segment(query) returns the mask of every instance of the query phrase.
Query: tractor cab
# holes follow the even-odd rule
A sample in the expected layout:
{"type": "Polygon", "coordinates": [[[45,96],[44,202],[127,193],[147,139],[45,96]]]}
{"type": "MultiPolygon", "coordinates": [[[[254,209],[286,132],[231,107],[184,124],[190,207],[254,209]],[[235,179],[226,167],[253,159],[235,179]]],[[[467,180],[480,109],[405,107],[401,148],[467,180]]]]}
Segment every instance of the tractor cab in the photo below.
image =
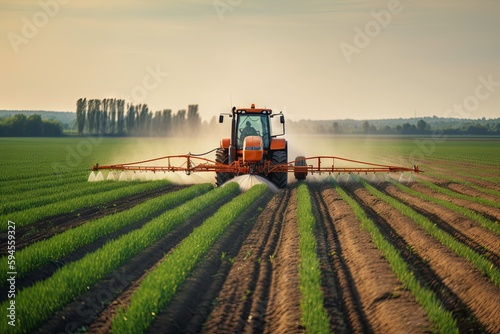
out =
{"type": "Polygon", "coordinates": [[[270,142],[270,127],[268,115],[242,114],[238,114],[237,121],[236,144],[238,150],[243,149],[245,138],[251,136],[258,136],[262,138],[263,145],[264,149],[268,149],[270,142]]]}
{"type": "MultiPolygon", "coordinates": [[[[222,138],[220,147],[217,152],[216,157],[216,162],[226,165],[238,166],[238,168],[248,168],[250,174],[256,174],[268,178],[280,188],[286,187],[286,172],[270,172],[275,166],[282,165],[287,163],[287,143],[285,139],[277,137],[285,134],[285,122],[283,113],[273,114],[271,109],[263,108],[256,108],[253,103],[250,108],[239,108],[233,107],[230,113],[222,113],[219,117],[219,123],[223,123],[225,114],[231,118],[231,138],[222,138]],[[271,123],[281,125],[281,131],[277,125],[278,132],[272,132],[273,127],[271,123]]],[[[221,184],[234,176],[230,173],[224,172],[217,172],[217,185],[221,184]]]]}
{"type": "Polygon", "coordinates": [[[222,113],[219,118],[219,123],[223,123],[224,115],[227,115],[232,118],[232,123],[231,144],[235,146],[237,150],[242,150],[244,145],[245,138],[249,136],[261,136],[263,143],[264,150],[269,150],[271,144],[272,138],[279,136],[284,135],[285,131],[284,124],[284,117],[281,113],[277,114],[272,114],[272,109],[256,109],[253,103],[250,108],[243,108],[237,109],[234,107],[231,114],[222,113]],[[271,123],[275,124],[272,120],[275,116],[279,116],[279,123],[282,125],[282,129],[276,133],[272,132],[272,128],[271,123]]]}

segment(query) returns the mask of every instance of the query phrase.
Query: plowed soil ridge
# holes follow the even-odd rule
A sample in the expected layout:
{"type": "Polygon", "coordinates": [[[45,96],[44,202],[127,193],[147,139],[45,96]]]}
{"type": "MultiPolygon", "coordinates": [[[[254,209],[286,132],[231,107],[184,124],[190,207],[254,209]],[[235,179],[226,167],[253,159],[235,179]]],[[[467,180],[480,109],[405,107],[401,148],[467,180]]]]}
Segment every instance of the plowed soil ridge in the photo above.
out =
{"type": "Polygon", "coordinates": [[[243,243],[247,238],[254,224],[259,211],[257,209],[271,198],[271,193],[268,193],[250,206],[231,226],[228,232],[221,237],[209,252],[204,260],[183,285],[166,308],[160,312],[148,332],[153,333],[197,333],[201,332],[214,305],[220,301],[218,296],[230,270],[234,265],[232,260],[241,251],[243,243]]]}
{"type": "Polygon", "coordinates": [[[274,255],[283,220],[283,215],[290,197],[290,191],[283,190],[272,198],[259,216],[247,238],[234,259],[234,263],[216,300],[215,305],[205,326],[205,333],[237,332],[261,332],[263,328],[272,269],[272,256],[274,255]]]}
{"type": "Polygon", "coordinates": [[[467,208],[474,211],[488,219],[494,221],[500,220],[500,209],[478,203],[469,201],[444,194],[434,190],[422,184],[418,183],[411,184],[412,189],[428,196],[442,200],[452,203],[461,207],[467,208]]]}
{"type": "Polygon", "coordinates": [[[270,284],[269,301],[266,310],[266,317],[263,330],[264,333],[303,333],[304,329],[301,323],[301,317],[298,269],[300,258],[298,249],[299,245],[299,238],[297,222],[297,189],[295,185],[291,190],[292,194],[285,213],[282,227],[276,251],[276,256],[273,261],[273,271],[270,284]]]}
{"type": "Polygon", "coordinates": [[[409,291],[404,288],[392,270],[389,264],[380,251],[373,243],[370,234],[362,228],[353,211],[331,187],[326,187],[322,192],[322,196],[327,204],[329,213],[333,218],[340,245],[341,255],[346,262],[351,281],[347,281],[350,287],[342,286],[343,291],[351,290],[353,295],[350,300],[345,301],[346,305],[356,313],[356,308],[361,310],[364,317],[358,316],[358,322],[352,322],[354,332],[359,333],[371,332],[380,333],[416,333],[430,331],[431,325],[425,312],[419,305],[409,291]],[[354,301],[357,304],[351,305],[354,301]]]}
{"type": "Polygon", "coordinates": [[[430,202],[422,201],[404,192],[389,184],[379,186],[380,190],[404,203],[419,213],[428,218],[446,232],[478,253],[486,257],[496,266],[500,267],[500,248],[498,245],[500,241],[500,237],[496,235],[492,232],[482,227],[479,223],[472,221],[453,211],[430,202]]]}
{"type": "Polygon", "coordinates": [[[64,309],[57,313],[39,329],[37,333],[55,333],[67,331],[68,327],[74,328],[69,331],[87,330],[92,323],[92,329],[97,328],[96,332],[105,332],[109,329],[111,320],[119,305],[126,305],[131,294],[138,287],[133,283],[140,279],[143,274],[154,266],[170,251],[186,237],[209,216],[213,215],[220,205],[232,199],[232,197],[223,200],[189,219],[183,224],[167,234],[142,252],[132,258],[124,265],[93,286],[84,294],[76,298],[74,302],[67,305],[64,309]]]}
{"type": "MultiPolygon", "coordinates": [[[[389,205],[374,197],[365,188],[358,188],[352,190],[361,202],[374,210],[376,215],[381,217],[394,229],[395,233],[403,238],[408,248],[426,262],[431,270],[440,278],[442,282],[457,298],[457,302],[467,306],[456,311],[455,318],[460,321],[464,331],[482,332],[486,331],[496,333],[500,331],[500,310],[497,305],[500,298],[500,290],[491,281],[486,278],[469,262],[441,244],[410,219],[406,217],[389,205]],[[470,319],[477,319],[470,322],[465,319],[457,319],[466,313],[470,319]]],[[[426,279],[430,287],[434,283],[430,279],[426,279]]]]}
{"type": "Polygon", "coordinates": [[[469,316],[471,313],[466,304],[444,283],[442,278],[429,266],[428,261],[419,256],[413,249],[411,245],[407,243],[403,237],[396,232],[396,231],[385,218],[377,213],[374,208],[378,205],[383,205],[372,198],[366,197],[366,194],[360,194],[361,190],[355,190],[355,187],[351,187],[352,194],[367,214],[375,223],[384,236],[395,248],[399,250],[399,254],[404,260],[421,284],[431,289],[438,297],[446,310],[452,312],[457,320],[460,332],[475,333],[475,328],[481,328],[481,326],[475,318],[469,316]]]}
{"type": "Polygon", "coordinates": [[[332,197],[322,193],[321,185],[312,186],[313,208],[316,217],[317,225],[316,237],[318,248],[318,257],[320,261],[321,277],[325,308],[328,314],[333,333],[373,332],[362,308],[359,296],[353,284],[350,284],[353,280],[343,255],[343,251],[340,245],[338,233],[334,224],[335,217],[331,216],[333,202],[341,199],[332,197]]]}

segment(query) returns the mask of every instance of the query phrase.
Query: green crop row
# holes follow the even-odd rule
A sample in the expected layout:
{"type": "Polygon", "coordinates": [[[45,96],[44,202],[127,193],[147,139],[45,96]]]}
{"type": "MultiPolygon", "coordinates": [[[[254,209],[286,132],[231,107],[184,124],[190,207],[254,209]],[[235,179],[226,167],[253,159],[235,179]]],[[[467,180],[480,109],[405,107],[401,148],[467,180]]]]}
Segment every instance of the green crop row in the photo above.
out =
{"type": "MultiPolygon", "coordinates": [[[[473,183],[464,179],[460,179],[447,175],[440,173],[429,173],[429,175],[433,176],[440,179],[444,179],[458,184],[462,184],[472,188],[478,191],[483,193],[500,197],[500,191],[497,191],[493,189],[488,189],[483,187],[483,186],[476,184],[473,183]]],[[[498,182],[498,179],[495,180],[498,182]]]]}
{"type": "MultiPolygon", "coordinates": [[[[16,297],[16,326],[12,328],[4,321],[0,322],[0,332],[30,332],[75,298],[87,290],[98,281],[104,278],[121,265],[188,219],[220,200],[230,197],[238,191],[238,185],[234,183],[211,191],[184,204],[166,212],[160,216],[150,221],[142,227],[106,244],[101,248],[79,260],[68,264],[56,272],[49,278],[23,290],[19,291],[16,297]]],[[[9,301],[8,300],[0,305],[0,309],[7,309],[9,301]]]]}
{"type": "Polygon", "coordinates": [[[302,184],[298,187],[297,198],[298,202],[297,215],[297,219],[299,234],[299,251],[300,257],[299,274],[301,298],[300,304],[302,312],[301,319],[303,325],[308,333],[330,333],[330,325],[327,313],[324,307],[324,299],[321,287],[321,277],[320,264],[316,252],[316,241],[314,232],[316,223],[312,210],[310,194],[306,184],[302,184]]]}
{"type": "MultiPolygon", "coordinates": [[[[440,205],[458,213],[470,219],[479,223],[479,224],[497,234],[500,234],[500,225],[494,222],[480,214],[470,209],[458,205],[451,202],[427,195],[414,190],[397,182],[393,181],[391,182],[399,189],[411,195],[433,203],[440,205]]],[[[425,185],[429,186],[426,181],[425,185]]]]}
{"type": "Polygon", "coordinates": [[[53,192],[52,188],[70,186],[75,183],[82,183],[87,181],[83,173],[75,173],[77,174],[62,178],[59,178],[52,175],[42,178],[33,178],[21,180],[13,180],[0,182],[0,186],[2,189],[2,193],[10,198],[21,198],[26,195],[26,192],[40,191],[40,195],[51,193],[53,192]]]}
{"type": "MultiPolygon", "coordinates": [[[[16,257],[17,277],[23,277],[28,273],[45,265],[52,261],[57,261],[79,248],[135,222],[149,217],[160,212],[181,204],[186,201],[202,194],[213,188],[211,184],[201,184],[178,191],[163,195],[140,204],[128,210],[101,218],[90,222],[56,235],[51,238],[32,244],[25,248],[16,252],[16,257]]],[[[0,273],[0,286],[7,283],[8,272],[4,271],[0,273]]],[[[0,259],[0,268],[7,268],[8,258],[5,256],[0,259]]]]}
{"type": "Polygon", "coordinates": [[[424,286],[416,279],[413,271],[400,255],[398,250],[389,242],[385,239],[376,225],[366,214],[362,207],[341,188],[339,184],[332,180],[336,191],[351,208],[354,212],[356,217],[360,222],[362,227],[370,233],[373,241],[389,263],[394,273],[402,283],[414,296],[416,300],[428,314],[429,318],[438,328],[439,332],[446,333],[458,333],[457,325],[451,313],[446,311],[433,291],[424,286]]]}
{"type": "Polygon", "coordinates": [[[44,205],[56,203],[60,201],[65,201],[72,198],[84,196],[90,194],[92,194],[122,188],[128,185],[126,183],[109,181],[104,181],[97,184],[85,182],[80,184],[77,186],[66,186],[51,189],[50,193],[43,195],[36,191],[29,192],[29,196],[28,198],[24,192],[24,197],[14,201],[6,202],[9,200],[4,198],[4,202],[0,206],[0,214],[6,214],[42,206],[44,205]]]}
{"type": "Polygon", "coordinates": [[[404,215],[411,219],[425,230],[430,235],[460,256],[464,258],[477,267],[479,271],[491,279],[495,285],[500,286],[500,272],[493,263],[467,246],[463,244],[441,229],[434,223],[408,206],[394,198],[383,193],[367,183],[366,181],[360,178],[360,180],[365,187],[370,193],[398,210],[404,215]]]}
{"type": "Polygon", "coordinates": [[[469,201],[497,208],[500,208],[500,203],[492,201],[479,197],[462,194],[446,188],[441,187],[431,182],[420,179],[417,181],[422,184],[433,190],[452,197],[469,201]]]}
{"type": "MultiPolygon", "coordinates": [[[[24,210],[9,214],[0,215],[0,220],[5,222],[9,220],[16,222],[16,227],[26,226],[44,218],[55,216],[61,214],[69,213],[82,208],[96,206],[124,197],[129,196],[146,191],[155,189],[167,186],[169,183],[165,181],[151,181],[147,182],[137,182],[127,183],[126,187],[93,194],[89,194],[81,197],[74,198],[64,201],[24,210]]],[[[7,231],[7,225],[3,223],[0,227],[0,232],[7,231]]]]}
{"type": "Polygon", "coordinates": [[[177,289],[185,280],[203,256],[237,217],[241,215],[254,201],[266,191],[267,187],[263,185],[258,185],[253,187],[248,191],[238,196],[222,207],[212,216],[205,220],[201,226],[197,228],[170,253],[163,260],[144,280],[132,296],[129,306],[125,311],[122,307],[113,320],[112,327],[114,333],[141,333],[146,331],[158,313],[173,297],[177,289]]]}

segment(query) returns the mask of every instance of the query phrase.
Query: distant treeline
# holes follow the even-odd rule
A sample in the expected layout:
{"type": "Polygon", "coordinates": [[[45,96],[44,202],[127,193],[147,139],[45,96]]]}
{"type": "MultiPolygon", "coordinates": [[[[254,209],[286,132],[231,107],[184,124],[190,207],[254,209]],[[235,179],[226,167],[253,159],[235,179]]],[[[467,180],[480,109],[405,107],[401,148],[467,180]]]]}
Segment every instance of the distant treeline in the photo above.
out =
{"type": "MultiPolygon", "coordinates": [[[[192,135],[198,133],[228,136],[230,129],[228,124],[219,124],[215,115],[208,121],[202,122],[198,112],[198,105],[189,105],[187,110],[180,110],[175,114],[169,109],[154,112],[150,111],[146,104],[133,105],[119,99],[78,99],[77,104],[77,112],[24,111],[6,110],[0,110],[0,136],[58,136],[64,133],[118,136],[173,136],[192,135]]],[[[384,135],[431,135],[437,132],[447,135],[463,135],[478,136],[483,135],[500,136],[500,118],[490,119],[469,119],[434,117],[361,120],[344,119],[340,120],[303,120],[297,121],[287,120],[287,134],[384,135]]]]}
{"type": "Polygon", "coordinates": [[[297,122],[288,122],[288,130],[298,133],[313,134],[356,134],[360,135],[364,134],[375,135],[430,135],[438,131],[443,134],[448,135],[500,135],[500,118],[494,119],[462,120],[464,119],[449,119],[433,117],[427,117],[423,119],[402,119],[361,121],[353,120],[319,121],[302,120],[297,122]]]}
{"type": "Polygon", "coordinates": [[[43,120],[39,114],[35,114],[28,116],[21,114],[17,114],[9,117],[0,118],[0,137],[51,137],[62,136],[63,132],[62,124],[58,121],[54,120],[43,120]]]}
{"type": "Polygon", "coordinates": [[[147,104],[134,105],[121,99],[91,99],[81,98],[77,101],[76,116],[77,134],[90,134],[126,136],[159,136],[178,135],[194,133],[198,130],[201,124],[201,119],[198,113],[198,105],[189,105],[187,112],[184,109],[180,110],[175,114],[169,109],[153,112],[149,110],[147,104]]]}

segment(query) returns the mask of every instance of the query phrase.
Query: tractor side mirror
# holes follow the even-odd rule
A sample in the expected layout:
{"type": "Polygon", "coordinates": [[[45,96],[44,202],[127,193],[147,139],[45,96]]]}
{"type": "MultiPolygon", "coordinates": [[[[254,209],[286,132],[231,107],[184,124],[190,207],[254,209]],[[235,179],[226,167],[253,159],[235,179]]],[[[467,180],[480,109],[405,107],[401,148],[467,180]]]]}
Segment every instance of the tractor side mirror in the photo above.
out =
{"type": "Polygon", "coordinates": [[[220,114],[219,117],[219,123],[223,123],[224,119],[224,115],[220,114]]]}
{"type": "Polygon", "coordinates": [[[280,115],[280,122],[281,124],[285,124],[285,120],[284,115],[280,115]]]}

